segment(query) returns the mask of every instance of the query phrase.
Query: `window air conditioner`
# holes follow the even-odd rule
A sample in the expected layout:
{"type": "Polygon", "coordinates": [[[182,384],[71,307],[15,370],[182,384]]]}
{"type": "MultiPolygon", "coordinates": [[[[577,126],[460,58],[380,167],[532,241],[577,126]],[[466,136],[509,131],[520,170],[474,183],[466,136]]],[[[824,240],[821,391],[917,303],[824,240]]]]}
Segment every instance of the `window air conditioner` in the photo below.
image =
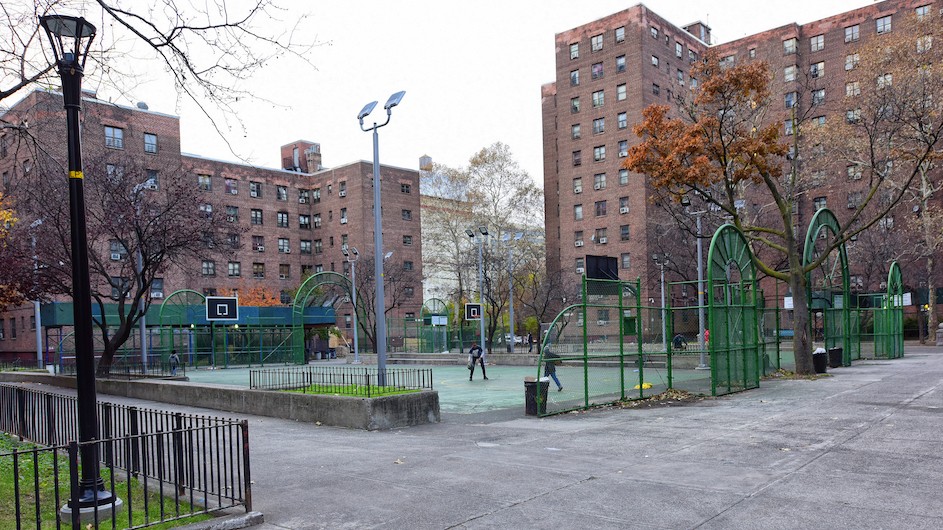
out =
{"type": "Polygon", "coordinates": [[[300,204],[305,204],[307,203],[307,199],[303,197],[298,199],[300,204]]]}
{"type": "Polygon", "coordinates": [[[284,253],[286,254],[290,254],[290,248],[285,248],[283,252],[284,253]]]}
{"type": "Polygon", "coordinates": [[[603,326],[607,324],[607,321],[605,320],[597,320],[597,325],[599,326],[603,326]]]}
{"type": "Polygon", "coordinates": [[[163,292],[159,292],[155,291],[150,293],[151,298],[156,298],[158,299],[163,298],[163,292]]]}
{"type": "Polygon", "coordinates": [[[122,257],[120,253],[113,253],[115,252],[111,253],[111,260],[116,261],[122,260],[121,259],[122,257]]]}
{"type": "Polygon", "coordinates": [[[235,216],[228,216],[227,218],[228,222],[235,222],[236,220],[235,216]]]}
{"type": "Polygon", "coordinates": [[[582,188],[580,187],[575,187],[574,190],[574,194],[578,194],[582,193],[582,188]]]}
{"type": "Polygon", "coordinates": [[[279,279],[283,280],[287,279],[287,275],[283,274],[280,274],[279,277],[279,279]]]}
{"type": "Polygon", "coordinates": [[[148,182],[150,183],[145,184],[145,188],[149,190],[156,190],[158,189],[158,185],[152,182],[148,182]]]}
{"type": "Polygon", "coordinates": [[[602,185],[597,183],[598,184],[594,184],[594,190],[600,190],[602,187],[602,185]]]}
{"type": "Polygon", "coordinates": [[[347,218],[341,218],[340,221],[341,224],[347,224],[348,221],[347,218]]]}
{"type": "Polygon", "coordinates": [[[577,247],[581,247],[584,245],[584,241],[582,240],[576,240],[575,242],[575,246],[577,247]]]}
{"type": "Polygon", "coordinates": [[[265,247],[262,245],[260,245],[256,247],[256,250],[259,252],[263,252],[265,251],[265,247]]]}
{"type": "Polygon", "coordinates": [[[607,237],[601,237],[599,238],[598,239],[598,243],[601,244],[606,244],[607,242],[607,237]]]}
{"type": "Polygon", "coordinates": [[[578,274],[583,274],[585,271],[583,267],[578,267],[577,266],[576,271],[578,274]]]}
{"type": "Polygon", "coordinates": [[[237,195],[238,194],[238,190],[236,189],[232,189],[228,192],[233,195],[237,195]]]}
{"type": "Polygon", "coordinates": [[[338,196],[341,197],[345,197],[347,193],[346,190],[341,190],[338,192],[338,196]]]}
{"type": "Polygon", "coordinates": [[[620,214],[625,214],[629,213],[629,208],[627,207],[620,207],[620,211],[619,209],[620,214]]]}

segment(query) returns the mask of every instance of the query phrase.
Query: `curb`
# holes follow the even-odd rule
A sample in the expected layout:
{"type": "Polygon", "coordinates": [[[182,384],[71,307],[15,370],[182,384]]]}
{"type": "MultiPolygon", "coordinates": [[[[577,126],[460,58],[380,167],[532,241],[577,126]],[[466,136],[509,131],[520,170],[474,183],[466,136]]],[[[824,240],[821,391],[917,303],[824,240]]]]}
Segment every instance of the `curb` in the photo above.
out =
{"type": "Polygon", "coordinates": [[[254,511],[246,513],[225,516],[180,527],[185,530],[235,530],[250,527],[264,523],[264,517],[262,513],[254,511]]]}

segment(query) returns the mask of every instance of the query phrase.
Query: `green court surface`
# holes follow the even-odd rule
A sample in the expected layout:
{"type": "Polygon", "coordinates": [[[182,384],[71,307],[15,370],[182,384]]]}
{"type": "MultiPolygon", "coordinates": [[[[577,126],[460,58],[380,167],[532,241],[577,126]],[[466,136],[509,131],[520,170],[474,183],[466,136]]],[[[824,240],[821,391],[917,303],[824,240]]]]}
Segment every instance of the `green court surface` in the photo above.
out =
{"type": "MultiPolygon", "coordinates": [[[[492,365],[487,367],[488,380],[482,380],[480,367],[476,368],[474,381],[468,380],[469,370],[463,365],[437,365],[433,366],[415,365],[388,365],[388,369],[431,369],[433,374],[433,389],[439,392],[440,410],[448,413],[469,414],[504,409],[519,408],[523,415],[524,405],[524,378],[537,376],[537,367],[492,365]]],[[[565,390],[559,392],[551,380],[549,398],[551,402],[566,402],[582,399],[584,390],[584,375],[582,367],[572,366],[559,366],[556,373],[565,390]]],[[[249,386],[249,368],[188,369],[186,374],[190,382],[249,386]]],[[[681,370],[675,369],[673,376],[674,387],[694,392],[710,392],[709,371],[681,370]]],[[[663,368],[647,368],[645,370],[645,381],[661,389],[667,386],[667,371],[663,368]]],[[[626,368],[625,376],[627,381],[638,377],[637,372],[631,368],[626,368]]],[[[631,397],[638,397],[632,390],[634,382],[625,389],[631,397]]],[[[322,366],[357,366],[331,362],[322,366]]],[[[618,379],[619,369],[612,368],[613,378],[618,379]]],[[[271,366],[278,369],[291,368],[283,366],[271,366]]],[[[317,366],[321,363],[313,363],[309,366],[317,366]]],[[[374,365],[363,365],[374,369],[374,365]]]]}

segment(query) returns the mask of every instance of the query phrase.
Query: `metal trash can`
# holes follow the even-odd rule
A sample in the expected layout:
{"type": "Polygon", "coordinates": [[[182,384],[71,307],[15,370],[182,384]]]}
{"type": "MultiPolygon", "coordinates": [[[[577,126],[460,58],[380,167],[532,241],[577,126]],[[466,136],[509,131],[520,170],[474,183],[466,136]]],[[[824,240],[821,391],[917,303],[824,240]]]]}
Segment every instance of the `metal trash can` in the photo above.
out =
{"type": "Polygon", "coordinates": [[[549,378],[543,377],[538,381],[531,377],[524,379],[525,391],[525,414],[535,416],[539,414],[545,414],[546,410],[547,398],[549,386],[549,378]],[[538,387],[540,394],[540,401],[537,400],[538,394],[538,387]]]}
{"type": "Polygon", "coordinates": [[[824,348],[818,348],[812,353],[814,370],[816,374],[822,374],[827,373],[828,361],[828,354],[824,348]]]}
{"type": "Polygon", "coordinates": [[[843,366],[843,347],[836,347],[828,349],[828,368],[837,368],[843,366]]]}

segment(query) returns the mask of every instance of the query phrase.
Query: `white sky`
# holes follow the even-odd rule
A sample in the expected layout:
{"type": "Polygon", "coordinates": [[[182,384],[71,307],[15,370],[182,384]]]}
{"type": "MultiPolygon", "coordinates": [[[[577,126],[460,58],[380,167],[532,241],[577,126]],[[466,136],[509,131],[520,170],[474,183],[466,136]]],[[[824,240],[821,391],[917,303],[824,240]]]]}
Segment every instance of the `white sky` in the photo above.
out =
{"type": "MultiPolygon", "coordinates": [[[[235,132],[228,139],[240,156],[262,166],[279,167],[279,146],[301,138],[320,143],[325,167],[337,166],[355,160],[372,158],[371,136],[359,130],[355,115],[369,100],[379,100],[376,118],[383,119],[382,105],[393,91],[406,90],[403,102],[394,111],[390,124],[380,129],[381,163],[416,169],[423,153],[449,166],[463,166],[474,152],[498,140],[508,144],[522,167],[542,186],[542,149],[540,85],[554,80],[554,34],[630,7],[635,4],[616,0],[413,0],[394,2],[387,0],[322,0],[316,2],[281,0],[287,11],[282,18],[289,22],[305,12],[311,16],[304,25],[311,39],[326,43],[309,53],[316,71],[291,58],[275,62],[252,81],[252,88],[264,97],[288,108],[254,102],[239,105],[239,114],[248,129],[245,137],[235,132]]],[[[648,0],[645,5],[678,26],[702,19],[710,25],[716,42],[723,42],[792,22],[807,22],[869,4],[869,0],[802,0],[780,1],[748,0],[648,0]]],[[[181,115],[183,151],[226,160],[237,160],[190,102],[178,104],[168,83],[156,80],[138,88],[133,97],[147,102],[152,110],[181,115]]]]}

